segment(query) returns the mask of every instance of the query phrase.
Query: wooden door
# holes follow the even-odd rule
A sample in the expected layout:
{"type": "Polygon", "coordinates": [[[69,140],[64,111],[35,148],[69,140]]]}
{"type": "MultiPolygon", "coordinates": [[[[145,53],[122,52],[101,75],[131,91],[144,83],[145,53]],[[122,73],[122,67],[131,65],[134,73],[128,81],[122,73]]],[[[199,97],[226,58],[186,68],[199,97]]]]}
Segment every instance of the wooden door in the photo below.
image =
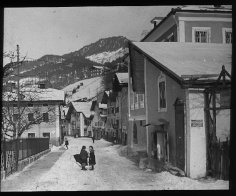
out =
{"type": "Polygon", "coordinates": [[[184,171],[185,171],[185,144],[184,119],[184,105],[182,101],[181,100],[177,100],[175,104],[175,124],[176,142],[176,166],[180,169],[184,171]]]}

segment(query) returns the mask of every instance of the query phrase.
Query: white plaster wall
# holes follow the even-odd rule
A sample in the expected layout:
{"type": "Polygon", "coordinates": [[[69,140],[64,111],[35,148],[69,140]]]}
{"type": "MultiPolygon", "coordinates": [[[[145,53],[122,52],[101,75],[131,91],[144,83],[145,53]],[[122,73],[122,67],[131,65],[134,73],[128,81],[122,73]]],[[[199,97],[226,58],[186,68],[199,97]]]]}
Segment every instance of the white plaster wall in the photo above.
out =
{"type": "Polygon", "coordinates": [[[84,136],[84,120],[83,113],[80,113],[80,126],[81,136],[84,136]]]}
{"type": "Polygon", "coordinates": [[[189,96],[190,116],[190,136],[191,134],[190,141],[190,178],[197,178],[204,177],[206,174],[206,138],[205,129],[204,108],[204,97],[203,93],[197,93],[189,92],[189,96]],[[191,120],[203,120],[203,126],[201,127],[192,127],[191,124],[191,120]]]}

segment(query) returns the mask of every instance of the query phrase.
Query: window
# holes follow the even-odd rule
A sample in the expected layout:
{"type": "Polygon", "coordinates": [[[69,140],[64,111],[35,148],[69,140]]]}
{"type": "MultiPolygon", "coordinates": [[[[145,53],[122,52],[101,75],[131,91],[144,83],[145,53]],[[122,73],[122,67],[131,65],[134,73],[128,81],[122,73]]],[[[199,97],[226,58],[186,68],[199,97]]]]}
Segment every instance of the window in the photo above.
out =
{"type": "Polygon", "coordinates": [[[167,38],[165,42],[174,42],[174,34],[172,32],[167,38]]]}
{"type": "Polygon", "coordinates": [[[119,107],[116,107],[116,113],[119,113],[119,107]]]}
{"type": "Polygon", "coordinates": [[[232,28],[222,28],[223,42],[223,43],[228,44],[232,44],[232,28]]]}
{"type": "Polygon", "coordinates": [[[28,138],[35,138],[35,133],[28,133],[28,138]]]}
{"type": "Polygon", "coordinates": [[[43,122],[48,122],[49,121],[49,117],[48,113],[43,113],[43,122]]]}
{"type": "Polygon", "coordinates": [[[14,122],[18,121],[18,114],[13,114],[13,120],[14,122]]]}
{"type": "Polygon", "coordinates": [[[95,126],[98,126],[98,122],[95,122],[95,126]]]}
{"type": "Polygon", "coordinates": [[[28,106],[29,107],[33,107],[33,104],[29,103],[28,106]]]}
{"type": "Polygon", "coordinates": [[[44,134],[43,132],[43,137],[51,138],[50,137],[50,133],[49,132],[45,132],[44,134]]]}
{"type": "MultiPolygon", "coordinates": [[[[44,103],[43,106],[48,106],[48,103],[44,103]]],[[[64,110],[64,112],[65,112],[65,111],[64,110]]]]}
{"type": "Polygon", "coordinates": [[[167,107],[166,98],[166,79],[165,74],[161,72],[161,73],[158,79],[158,111],[166,111],[167,107]]]}
{"type": "Polygon", "coordinates": [[[134,93],[134,97],[135,109],[139,109],[138,98],[138,94],[136,93],[134,93]]]}
{"type": "Polygon", "coordinates": [[[140,120],[140,126],[143,126],[142,120],[140,120]]]}
{"type": "Polygon", "coordinates": [[[130,94],[130,100],[131,110],[134,110],[134,93],[132,91],[130,94]]]}
{"type": "Polygon", "coordinates": [[[140,108],[144,108],[144,94],[139,94],[139,98],[140,108]]]}
{"type": "Polygon", "coordinates": [[[34,120],[34,116],[33,113],[28,113],[28,121],[33,121],[34,120]]]}
{"type": "Polygon", "coordinates": [[[192,42],[203,43],[210,43],[211,33],[210,27],[192,27],[192,42]]]}

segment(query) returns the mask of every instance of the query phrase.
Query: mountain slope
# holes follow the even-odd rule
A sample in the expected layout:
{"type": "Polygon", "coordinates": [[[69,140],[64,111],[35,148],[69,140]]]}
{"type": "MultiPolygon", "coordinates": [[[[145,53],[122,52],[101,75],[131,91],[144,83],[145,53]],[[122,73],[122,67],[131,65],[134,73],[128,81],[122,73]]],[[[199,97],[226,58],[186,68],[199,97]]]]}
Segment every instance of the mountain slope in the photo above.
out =
{"type": "MultiPolygon", "coordinates": [[[[127,45],[128,39],[119,35],[118,37],[113,37],[105,38],[101,39],[96,42],[83,47],[78,50],[61,56],[57,55],[45,55],[37,60],[31,61],[24,61],[23,65],[20,68],[20,72],[21,78],[26,78],[30,80],[35,77],[41,78],[45,78],[51,82],[53,88],[61,89],[64,87],[90,76],[90,68],[95,65],[106,66],[112,67],[114,70],[119,59],[123,57],[128,51],[127,45]]],[[[13,81],[16,78],[12,77],[13,81]]]]}

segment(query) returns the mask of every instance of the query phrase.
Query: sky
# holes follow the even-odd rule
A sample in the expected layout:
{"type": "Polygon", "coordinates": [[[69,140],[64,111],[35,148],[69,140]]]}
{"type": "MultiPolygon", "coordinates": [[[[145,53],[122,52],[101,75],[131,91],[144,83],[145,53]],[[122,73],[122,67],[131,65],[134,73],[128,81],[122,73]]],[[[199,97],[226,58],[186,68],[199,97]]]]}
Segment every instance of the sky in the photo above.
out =
{"type": "MultiPolygon", "coordinates": [[[[102,38],[105,38],[115,36],[123,36],[134,41],[140,41],[142,37],[141,35],[143,30],[151,30],[154,26],[149,22],[155,17],[163,17],[167,15],[174,6],[117,6],[113,7],[75,7],[23,8],[4,8],[4,52],[10,53],[8,51],[16,52],[17,45],[19,45],[20,59],[26,56],[27,60],[37,59],[46,54],[63,55],[78,50],[84,46],[95,42],[102,38]]],[[[8,58],[4,58],[4,66],[9,60],[8,58]]]]}

